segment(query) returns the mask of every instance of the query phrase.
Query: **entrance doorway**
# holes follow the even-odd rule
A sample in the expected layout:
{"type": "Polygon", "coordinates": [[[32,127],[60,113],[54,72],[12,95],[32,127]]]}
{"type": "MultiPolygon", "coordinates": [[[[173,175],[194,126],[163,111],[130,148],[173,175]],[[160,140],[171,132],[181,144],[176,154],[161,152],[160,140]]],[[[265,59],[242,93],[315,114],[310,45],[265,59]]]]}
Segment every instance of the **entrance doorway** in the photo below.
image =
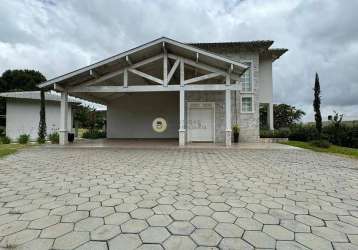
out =
{"type": "Polygon", "coordinates": [[[188,117],[187,121],[188,135],[188,142],[215,142],[215,102],[188,102],[188,117]]]}

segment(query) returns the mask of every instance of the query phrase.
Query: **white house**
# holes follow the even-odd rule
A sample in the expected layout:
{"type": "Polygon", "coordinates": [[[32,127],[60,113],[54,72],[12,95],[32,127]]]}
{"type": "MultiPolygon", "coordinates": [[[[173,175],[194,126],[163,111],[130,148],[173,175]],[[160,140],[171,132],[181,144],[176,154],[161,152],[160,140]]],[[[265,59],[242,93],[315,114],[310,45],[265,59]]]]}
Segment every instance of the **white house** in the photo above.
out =
{"type": "MultiPolygon", "coordinates": [[[[40,116],[40,91],[26,91],[22,92],[12,92],[0,93],[0,97],[4,97],[6,100],[6,135],[16,141],[21,134],[29,134],[31,139],[32,140],[36,140],[38,136],[38,128],[40,116]]],[[[60,104],[61,98],[59,94],[51,92],[45,92],[45,99],[47,134],[58,132],[60,125],[60,104]]],[[[72,129],[72,118],[73,114],[72,109],[75,104],[80,103],[74,99],[76,98],[70,98],[68,102],[68,115],[67,127],[69,131],[72,129]]]]}
{"type": "Polygon", "coordinates": [[[269,125],[273,129],[272,98],[272,63],[288,50],[286,49],[271,49],[272,41],[261,41],[187,44],[163,37],[104,60],[55,78],[38,86],[42,88],[53,88],[61,93],[61,115],[60,143],[65,144],[68,130],[67,124],[68,94],[107,105],[107,138],[177,138],[180,146],[192,142],[223,142],[231,146],[232,135],[231,131],[234,124],[239,124],[241,128],[240,135],[240,140],[253,142],[259,139],[259,104],[266,104],[269,108],[269,125]]]}

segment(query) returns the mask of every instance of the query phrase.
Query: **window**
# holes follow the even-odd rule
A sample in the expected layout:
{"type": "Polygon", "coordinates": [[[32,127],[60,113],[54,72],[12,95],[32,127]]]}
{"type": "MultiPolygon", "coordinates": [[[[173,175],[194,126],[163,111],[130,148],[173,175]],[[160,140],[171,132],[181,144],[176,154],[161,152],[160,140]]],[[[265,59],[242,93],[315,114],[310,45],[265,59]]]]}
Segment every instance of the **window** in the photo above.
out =
{"type": "Polygon", "coordinates": [[[243,96],[241,99],[241,112],[244,113],[249,113],[253,112],[253,97],[251,96],[243,96]]]}
{"type": "Polygon", "coordinates": [[[250,67],[250,68],[247,69],[242,76],[241,75],[240,81],[242,85],[242,92],[252,92],[251,74],[251,63],[249,62],[243,62],[243,64],[244,64],[250,67]]]}

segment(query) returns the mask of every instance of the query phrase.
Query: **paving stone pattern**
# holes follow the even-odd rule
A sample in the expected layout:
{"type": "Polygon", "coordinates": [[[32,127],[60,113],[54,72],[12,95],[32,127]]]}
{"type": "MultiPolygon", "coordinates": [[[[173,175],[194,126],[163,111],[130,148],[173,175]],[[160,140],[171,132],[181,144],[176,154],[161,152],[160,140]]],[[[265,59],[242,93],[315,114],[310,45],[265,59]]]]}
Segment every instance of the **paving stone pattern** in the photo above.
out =
{"type": "Polygon", "coordinates": [[[177,250],[206,249],[358,249],[358,161],[350,159],[302,150],[238,149],[161,149],[71,148],[31,148],[0,160],[0,249],[87,249],[91,250],[170,249],[177,250]]]}

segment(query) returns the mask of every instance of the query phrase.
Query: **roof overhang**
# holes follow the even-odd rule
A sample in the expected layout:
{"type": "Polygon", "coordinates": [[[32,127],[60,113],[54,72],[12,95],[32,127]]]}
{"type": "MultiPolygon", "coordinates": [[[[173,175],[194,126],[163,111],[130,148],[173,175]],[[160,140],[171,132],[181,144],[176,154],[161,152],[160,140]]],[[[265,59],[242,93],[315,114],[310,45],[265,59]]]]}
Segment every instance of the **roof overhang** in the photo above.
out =
{"type": "Polygon", "coordinates": [[[131,63],[139,62],[159,54],[163,52],[163,48],[170,53],[193,60],[199,60],[203,63],[221,70],[229,71],[233,74],[240,75],[249,67],[245,65],[233,60],[202,49],[191,45],[182,43],[165,37],[163,37],[153,41],[106,59],[66,74],[52,79],[38,85],[38,87],[43,88],[50,87],[55,84],[60,87],[71,86],[75,86],[86,82],[93,79],[93,71],[97,77],[108,74],[115,70],[118,70],[122,68],[128,67],[128,58],[130,58],[131,63]]]}

